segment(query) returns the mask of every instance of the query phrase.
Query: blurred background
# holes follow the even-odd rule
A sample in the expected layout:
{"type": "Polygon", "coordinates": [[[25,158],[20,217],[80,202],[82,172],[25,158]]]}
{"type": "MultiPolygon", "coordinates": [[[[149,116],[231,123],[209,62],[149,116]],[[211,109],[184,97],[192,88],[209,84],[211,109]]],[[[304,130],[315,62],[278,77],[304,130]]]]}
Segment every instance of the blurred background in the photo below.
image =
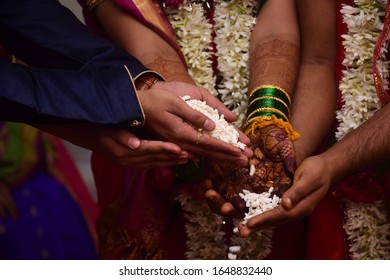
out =
{"type": "MultiPolygon", "coordinates": [[[[91,153],[90,151],[74,145],[64,140],[66,146],[71,154],[79,170],[81,175],[85,182],[94,200],[96,201],[96,194],[95,187],[92,174],[90,167],[90,157],[91,153]]],[[[84,23],[82,15],[82,10],[77,0],[59,0],[63,5],[67,7],[77,16],[80,21],[84,23]]]]}

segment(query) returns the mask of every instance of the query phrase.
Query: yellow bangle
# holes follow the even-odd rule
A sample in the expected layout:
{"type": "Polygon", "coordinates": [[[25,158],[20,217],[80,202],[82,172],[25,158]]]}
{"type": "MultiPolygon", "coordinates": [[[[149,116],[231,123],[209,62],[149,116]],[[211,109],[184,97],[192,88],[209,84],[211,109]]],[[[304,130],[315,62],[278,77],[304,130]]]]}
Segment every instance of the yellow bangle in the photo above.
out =
{"type": "Polygon", "coordinates": [[[257,129],[260,129],[270,125],[275,125],[284,130],[287,136],[293,141],[297,140],[300,136],[299,133],[294,130],[289,122],[278,118],[276,116],[272,115],[273,116],[265,116],[257,117],[250,119],[244,124],[243,128],[246,135],[254,134],[257,129]]]}
{"type": "Polygon", "coordinates": [[[282,88],[281,87],[270,84],[264,84],[266,85],[262,85],[252,90],[250,94],[249,95],[249,100],[253,94],[259,90],[263,89],[264,88],[274,88],[280,91],[285,95],[291,105],[291,99],[288,93],[282,88]]]}
{"type": "Polygon", "coordinates": [[[250,105],[257,101],[265,99],[272,99],[277,101],[281,103],[285,106],[287,111],[288,111],[288,115],[290,112],[289,106],[281,99],[273,96],[260,96],[262,97],[258,97],[252,100],[248,105],[248,107],[252,106],[250,105]]]}
{"type": "Polygon", "coordinates": [[[279,115],[286,121],[290,120],[289,119],[283,112],[277,109],[269,107],[263,107],[254,110],[247,116],[247,120],[248,120],[255,114],[261,112],[270,112],[275,113],[279,115]]]}

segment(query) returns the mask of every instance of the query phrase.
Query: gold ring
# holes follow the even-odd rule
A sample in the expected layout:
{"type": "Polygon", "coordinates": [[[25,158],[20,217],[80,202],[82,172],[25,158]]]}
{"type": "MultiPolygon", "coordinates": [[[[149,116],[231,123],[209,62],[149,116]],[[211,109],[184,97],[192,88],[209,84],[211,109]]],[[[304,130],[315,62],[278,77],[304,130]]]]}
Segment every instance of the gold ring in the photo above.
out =
{"type": "Polygon", "coordinates": [[[196,145],[199,144],[200,141],[204,133],[202,129],[200,128],[198,128],[197,132],[196,145]]]}

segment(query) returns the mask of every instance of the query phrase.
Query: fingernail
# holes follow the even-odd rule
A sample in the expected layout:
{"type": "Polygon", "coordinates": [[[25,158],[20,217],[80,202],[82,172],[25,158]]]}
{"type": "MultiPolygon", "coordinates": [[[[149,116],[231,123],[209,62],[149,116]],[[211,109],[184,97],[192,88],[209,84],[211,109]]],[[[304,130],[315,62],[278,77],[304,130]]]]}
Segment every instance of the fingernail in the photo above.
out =
{"type": "Polygon", "coordinates": [[[204,121],[203,129],[205,129],[207,131],[211,131],[215,128],[214,125],[210,120],[206,119],[205,123],[204,121]]]}
{"type": "Polygon", "coordinates": [[[182,152],[181,154],[180,152],[179,158],[181,159],[186,158],[186,159],[190,158],[190,154],[186,152],[182,152]]]}
{"type": "Polygon", "coordinates": [[[130,137],[128,141],[128,146],[132,149],[137,149],[140,145],[140,140],[138,138],[134,137],[130,137]]]}
{"type": "Polygon", "coordinates": [[[282,198],[282,204],[285,209],[289,210],[293,208],[293,206],[292,201],[290,197],[284,197],[286,198],[282,198]]]}

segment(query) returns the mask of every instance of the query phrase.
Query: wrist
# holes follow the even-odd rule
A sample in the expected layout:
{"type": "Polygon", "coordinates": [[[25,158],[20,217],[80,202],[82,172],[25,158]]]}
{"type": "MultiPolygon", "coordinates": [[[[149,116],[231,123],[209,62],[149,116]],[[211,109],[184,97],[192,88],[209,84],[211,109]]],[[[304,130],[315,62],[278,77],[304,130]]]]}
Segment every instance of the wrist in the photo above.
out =
{"type": "Polygon", "coordinates": [[[334,152],[330,150],[328,150],[318,155],[324,162],[326,164],[329,175],[331,182],[332,185],[336,183],[342,179],[347,175],[346,172],[346,168],[349,164],[347,163],[341,152],[334,152]]]}
{"type": "Polygon", "coordinates": [[[151,88],[156,82],[160,81],[164,81],[164,79],[156,73],[154,72],[146,72],[135,78],[134,82],[136,90],[147,90],[151,88]]]}
{"type": "Polygon", "coordinates": [[[249,102],[246,114],[246,121],[243,128],[246,134],[253,134],[255,130],[261,129],[270,125],[275,125],[284,130],[289,138],[294,141],[294,140],[298,139],[299,135],[296,131],[294,131],[289,121],[291,101],[289,94],[279,87],[274,85],[270,85],[262,85],[254,89],[249,96],[249,102]]]}

